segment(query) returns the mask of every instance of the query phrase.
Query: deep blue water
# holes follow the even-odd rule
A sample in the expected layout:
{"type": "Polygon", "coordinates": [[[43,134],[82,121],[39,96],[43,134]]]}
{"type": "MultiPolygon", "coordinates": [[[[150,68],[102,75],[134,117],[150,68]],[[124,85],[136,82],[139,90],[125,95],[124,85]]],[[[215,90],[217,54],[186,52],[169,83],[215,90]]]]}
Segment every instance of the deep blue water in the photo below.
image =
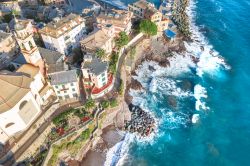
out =
{"type": "MultiPolygon", "coordinates": [[[[186,165],[190,166],[211,165],[233,165],[250,165],[250,63],[250,23],[250,0],[196,0],[195,16],[195,23],[198,27],[202,27],[202,32],[206,39],[214,48],[224,58],[231,69],[227,70],[221,69],[205,73],[201,78],[192,73],[186,73],[177,77],[163,76],[159,78],[155,78],[157,83],[172,80],[180,87],[188,81],[191,85],[189,90],[192,94],[195,84],[201,84],[207,91],[208,96],[204,101],[210,109],[197,111],[195,109],[195,101],[194,97],[182,97],[176,98],[178,106],[174,108],[169,105],[167,90],[161,89],[157,88],[157,92],[150,90],[144,94],[143,99],[147,102],[142,104],[142,106],[153,112],[156,117],[161,121],[158,132],[160,133],[153,142],[149,143],[133,142],[130,146],[129,155],[124,165],[162,166],[173,165],[186,165]],[[200,117],[199,123],[195,124],[190,123],[190,116],[195,113],[199,113],[200,117]]],[[[152,86],[151,79],[147,79],[148,87],[152,86]]],[[[128,0],[123,1],[128,4],[128,0]]]]}

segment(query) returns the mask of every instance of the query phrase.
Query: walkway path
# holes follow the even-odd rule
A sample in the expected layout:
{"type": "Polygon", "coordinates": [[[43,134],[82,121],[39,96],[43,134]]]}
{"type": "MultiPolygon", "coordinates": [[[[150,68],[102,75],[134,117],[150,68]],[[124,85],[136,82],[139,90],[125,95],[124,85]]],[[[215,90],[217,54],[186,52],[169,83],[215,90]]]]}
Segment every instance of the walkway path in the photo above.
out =
{"type": "Polygon", "coordinates": [[[33,123],[24,133],[22,136],[10,150],[5,156],[0,159],[0,164],[9,165],[10,165],[17,161],[34,142],[38,137],[40,137],[47,128],[50,125],[53,118],[62,112],[70,108],[79,106],[82,104],[79,102],[69,104],[65,105],[61,105],[57,104],[53,105],[45,112],[38,117],[33,123]]]}

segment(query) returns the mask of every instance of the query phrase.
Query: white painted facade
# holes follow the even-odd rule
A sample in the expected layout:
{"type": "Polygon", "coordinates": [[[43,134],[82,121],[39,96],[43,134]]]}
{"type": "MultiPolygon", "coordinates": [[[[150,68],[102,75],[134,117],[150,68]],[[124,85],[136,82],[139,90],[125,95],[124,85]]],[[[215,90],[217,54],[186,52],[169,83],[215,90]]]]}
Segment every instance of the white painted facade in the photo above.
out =
{"type": "Polygon", "coordinates": [[[72,48],[73,49],[80,45],[80,40],[85,36],[86,32],[85,22],[83,21],[79,24],[74,24],[74,26],[69,26],[72,28],[69,30],[65,28],[62,28],[57,32],[61,35],[54,36],[56,35],[52,35],[48,32],[42,32],[41,30],[41,35],[46,48],[52,50],[57,51],[63,54],[68,55],[72,52],[72,48]]]}
{"type": "Polygon", "coordinates": [[[18,133],[23,131],[29,127],[30,125],[35,119],[39,114],[41,110],[32,93],[28,92],[13,108],[8,111],[5,112],[0,114],[0,143],[4,144],[9,138],[18,133]]]}
{"type": "Polygon", "coordinates": [[[113,79],[112,84],[107,88],[101,92],[97,94],[93,94],[93,92],[91,95],[92,99],[96,99],[102,97],[103,96],[112,90],[114,86],[114,80],[116,79],[113,79]]]}
{"type": "Polygon", "coordinates": [[[66,100],[72,98],[76,98],[80,97],[79,85],[78,82],[72,82],[70,83],[63,84],[57,85],[52,85],[54,90],[56,94],[59,99],[66,100]]]}

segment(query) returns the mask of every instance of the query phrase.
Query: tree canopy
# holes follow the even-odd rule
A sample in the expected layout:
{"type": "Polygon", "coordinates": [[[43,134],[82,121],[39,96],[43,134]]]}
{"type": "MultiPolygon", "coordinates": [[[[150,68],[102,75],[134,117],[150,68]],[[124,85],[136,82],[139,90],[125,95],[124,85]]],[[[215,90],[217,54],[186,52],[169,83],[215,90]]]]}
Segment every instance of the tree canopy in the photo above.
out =
{"type": "Polygon", "coordinates": [[[141,32],[147,35],[152,36],[156,35],[157,33],[157,25],[153,22],[152,22],[149,20],[142,20],[139,25],[140,32],[141,32]]]}
{"type": "Polygon", "coordinates": [[[129,38],[127,34],[123,31],[119,33],[119,37],[116,38],[115,42],[117,47],[120,48],[128,44],[129,40],[129,38]]]}
{"type": "Polygon", "coordinates": [[[104,49],[99,48],[99,49],[96,50],[96,56],[101,59],[104,58],[105,54],[106,54],[104,49]]]}
{"type": "Polygon", "coordinates": [[[95,103],[93,99],[88,99],[84,105],[84,107],[88,110],[94,107],[95,105],[95,103]]]}

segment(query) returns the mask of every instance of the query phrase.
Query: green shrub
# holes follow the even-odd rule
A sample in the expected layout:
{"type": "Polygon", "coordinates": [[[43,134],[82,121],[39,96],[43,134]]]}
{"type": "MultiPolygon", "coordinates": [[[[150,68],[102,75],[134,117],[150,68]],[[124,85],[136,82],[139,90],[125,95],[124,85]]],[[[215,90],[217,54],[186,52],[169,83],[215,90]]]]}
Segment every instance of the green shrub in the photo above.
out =
{"type": "Polygon", "coordinates": [[[124,32],[120,32],[118,37],[117,37],[115,41],[116,45],[119,49],[124,46],[128,44],[129,40],[129,39],[128,35],[124,32]]]}
{"type": "Polygon", "coordinates": [[[110,101],[110,105],[112,108],[118,106],[118,102],[117,99],[111,99],[110,101]]]}
{"type": "Polygon", "coordinates": [[[93,99],[88,99],[84,105],[84,106],[87,110],[93,108],[95,105],[95,103],[93,99]]]}
{"type": "Polygon", "coordinates": [[[96,56],[101,59],[105,58],[105,54],[106,54],[104,49],[99,48],[99,49],[96,50],[96,56]]]}
{"type": "Polygon", "coordinates": [[[111,55],[110,60],[109,67],[109,71],[114,74],[116,73],[116,68],[119,57],[119,55],[118,54],[113,52],[111,55]]]}
{"type": "Polygon", "coordinates": [[[123,95],[124,89],[124,85],[123,80],[121,80],[120,85],[118,89],[118,91],[119,95],[123,95]]]}
{"type": "Polygon", "coordinates": [[[141,32],[149,36],[153,36],[157,34],[157,25],[155,23],[145,19],[146,20],[143,20],[141,21],[139,26],[140,32],[141,32]]]}
{"type": "Polygon", "coordinates": [[[63,112],[57,116],[52,120],[53,124],[57,126],[66,121],[67,121],[67,118],[69,114],[72,114],[70,113],[77,111],[74,109],[70,109],[68,110],[63,112]]]}
{"type": "Polygon", "coordinates": [[[105,109],[109,107],[110,104],[109,101],[105,101],[107,100],[101,102],[101,106],[105,109]]]}
{"type": "Polygon", "coordinates": [[[91,134],[91,132],[89,128],[85,130],[81,133],[80,138],[80,140],[84,141],[85,140],[89,139],[91,134]]]}

